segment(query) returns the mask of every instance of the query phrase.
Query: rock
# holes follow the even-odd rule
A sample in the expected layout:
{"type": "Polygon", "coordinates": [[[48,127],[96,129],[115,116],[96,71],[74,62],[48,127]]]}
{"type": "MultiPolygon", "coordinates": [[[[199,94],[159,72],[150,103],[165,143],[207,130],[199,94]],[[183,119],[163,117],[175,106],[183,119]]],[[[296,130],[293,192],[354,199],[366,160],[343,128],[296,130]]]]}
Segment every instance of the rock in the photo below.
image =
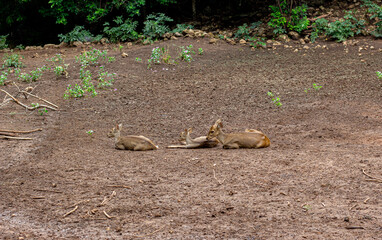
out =
{"type": "Polygon", "coordinates": [[[297,32],[293,31],[291,31],[287,34],[289,35],[291,39],[296,40],[297,40],[301,37],[300,36],[297,32]]]}
{"type": "Polygon", "coordinates": [[[274,46],[277,46],[282,45],[281,42],[275,41],[272,42],[274,46]]]}
{"type": "Polygon", "coordinates": [[[57,48],[55,44],[46,44],[45,43],[44,48],[57,48]]]}
{"type": "Polygon", "coordinates": [[[127,47],[128,49],[132,48],[132,45],[134,45],[130,42],[127,43],[127,47]]]}
{"type": "Polygon", "coordinates": [[[151,44],[150,40],[148,39],[147,39],[143,41],[143,45],[147,45],[151,44]]]}
{"type": "Polygon", "coordinates": [[[307,34],[304,39],[305,42],[308,43],[310,42],[310,38],[307,34]]]}
{"type": "Polygon", "coordinates": [[[175,37],[182,37],[183,35],[181,33],[177,32],[173,35],[175,35],[175,37]]]}
{"type": "Polygon", "coordinates": [[[246,41],[244,39],[240,39],[239,43],[242,44],[246,44],[246,41]]]}
{"type": "Polygon", "coordinates": [[[210,38],[214,38],[214,34],[212,32],[208,32],[210,33],[207,33],[207,36],[210,38]]]}
{"type": "Polygon", "coordinates": [[[68,43],[64,42],[61,42],[58,46],[60,47],[58,48],[63,48],[68,47],[68,43]]]}
{"type": "Polygon", "coordinates": [[[36,46],[27,46],[26,45],[25,50],[29,51],[27,50],[36,50],[36,46]]]}
{"type": "Polygon", "coordinates": [[[36,50],[42,50],[44,48],[42,46],[38,46],[37,45],[36,50]]]}
{"type": "Polygon", "coordinates": [[[171,36],[171,40],[176,40],[179,39],[175,36],[171,36]]]}
{"type": "Polygon", "coordinates": [[[225,41],[230,44],[232,45],[236,45],[236,43],[233,39],[227,38],[226,37],[225,41]]]}
{"type": "Polygon", "coordinates": [[[121,55],[122,57],[123,58],[129,57],[128,56],[128,54],[124,52],[123,51],[121,55]]]}
{"type": "Polygon", "coordinates": [[[187,36],[192,37],[196,34],[195,33],[193,29],[185,29],[183,32],[183,34],[187,36]]]}
{"type": "Polygon", "coordinates": [[[296,49],[295,48],[294,52],[298,52],[300,50],[296,49]]]}
{"type": "Polygon", "coordinates": [[[79,41],[76,41],[72,43],[73,46],[78,47],[82,47],[83,45],[83,43],[79,41]]]}
{"type": "Polygon", "coordinates": [[[285,34],[280,35],[278,36],[278,40],[285,42],[289,42],[290,40],[290,38],[285,34]]]}
{"type": "Polygon", "coordinates": [[[269,40],[266,41],[267,44],[272,44],[273,42],[273,41],[269,39],[269,40]]]}
{"type": "Polygon", "coordinates": [[[107,38],[102,38],[100,41],[101,44],[104,45],[109,42],[107,38]]]}
{"type": "Polygon", "coordinates": [[[300,44],[306,44],[304,39],[299,39],[300,44]]]}
{"type": "Polygon", "coordinates": [[[310,49],[308,48],[310,47],[305,45],[303,48],[303,49],[307,49],[305,50],[310,49]]]}
{"type": "Polygon", "coordinates": [[[214,38],[211,38],[209,41],[210,44],[214,44],[217,43],[218,39],[214,38]]]}

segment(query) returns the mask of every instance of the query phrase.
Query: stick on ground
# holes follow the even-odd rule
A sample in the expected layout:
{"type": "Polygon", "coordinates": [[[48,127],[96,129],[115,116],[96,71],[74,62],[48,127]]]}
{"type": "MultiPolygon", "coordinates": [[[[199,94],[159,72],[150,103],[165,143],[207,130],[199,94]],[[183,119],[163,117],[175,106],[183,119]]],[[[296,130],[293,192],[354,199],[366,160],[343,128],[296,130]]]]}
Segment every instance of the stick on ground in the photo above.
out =
{"type": "Polygon", "coordinates": [[[15,133],[30,133],[38,131],[42,131],[42,128],[40,128],[36,129],[27,131],[23,131],[11,130],[0,129],[0,132],[15,133]]]}
{"type": "Polygon", "coordinates": [[[77,210],[78,208],[78,206],[75,206],[75,208],[63,215],[65,216],[62,217],[65,217],[71,214],[77,210]]]}

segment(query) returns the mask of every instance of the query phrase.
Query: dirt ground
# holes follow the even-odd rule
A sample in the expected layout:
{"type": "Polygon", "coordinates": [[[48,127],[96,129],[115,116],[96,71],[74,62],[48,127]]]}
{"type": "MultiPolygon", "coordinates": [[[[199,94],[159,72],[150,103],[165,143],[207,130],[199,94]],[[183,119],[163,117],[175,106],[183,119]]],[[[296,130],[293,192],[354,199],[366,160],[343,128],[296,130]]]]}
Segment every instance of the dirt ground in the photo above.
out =
{"type": "MultiPolygon", "coordinates": [[[[29,71],[46,63],[45,59],[62,51],[69,66],[69,78],[56,79],[53,73],[46,73],[40,81],[30,84],[18,82],[19,87],[37,86],[33,93],[58,105],[61,111],[49,111],[41,116],[36,112],[30,112],[12,102],[0,108],[0,129],[28,130],[38,128],[44,130],[22,136],[33,137],[32,141],[0,140],[0,235],[2,239],[264,239],[382,239],[382,181],[371,181],[368,175],[382,180],[382,83],[374,72],[382,70],[382,40],[358,39],[356,45],[325,42],[306,45],[309,49],[295,43],[287,43],[273,48],[252,50],[247,46],[232,46],[222,42],[213,45],[208,43],[208,39],[181,39],[147,46],[135,46],[123,50],[130,55],[123,59],[115,46],[95,46],[101,49],[107,48],[116,61],[105,65],[108,71],[116,73],[116,80],[112,88],[100,91],[97,97],[64,100],[63,95],[68,84],[78,83],[79,64],[74,61],[83,48],[49,49],[20,52],[29,71]],[[165,147],[177,143],[178,135],[184,128],[194,127],[193,137],[207,134],[209,128],[218,118],[222,119],[225,132],[242,131],[246,128],[254,128],[265,132],[272,142],[269,148],[255,149],[223,150],[221,145],[214,149],[172,150],[165,147]],[[171,51],[189,44],[204,50],[204,55],[194,55],[194,62],[175,65],[157,65],[148,71],[146,63],[154,46],[168,46],[171,51]],[[107,132],[117,123],[124,123],[123,134],[137,134],[146,136],[160,147],[157,151],[138,152],[115,150],[113,139],[107,138],[107,132]],[[281,107],[275,106],[267,94],[268,90],[280,97],[281,107]],[[318,91],[312,88],[314,83],[323,86],[318,91]],[[86,134],[90,130],[94,131],[92,136],[86,134]],[[135,61],[138,56],[143,62],[135,61]]],[[[0,87],[13,95],[17,92],[16,86],[9,85],[0,87]]],[[[28,104],[37,101],[31,98],[25,99],[20,95],[19,100],[28,104]]],[[[6,95],[0,91],[1,102],[6,95]]]]}

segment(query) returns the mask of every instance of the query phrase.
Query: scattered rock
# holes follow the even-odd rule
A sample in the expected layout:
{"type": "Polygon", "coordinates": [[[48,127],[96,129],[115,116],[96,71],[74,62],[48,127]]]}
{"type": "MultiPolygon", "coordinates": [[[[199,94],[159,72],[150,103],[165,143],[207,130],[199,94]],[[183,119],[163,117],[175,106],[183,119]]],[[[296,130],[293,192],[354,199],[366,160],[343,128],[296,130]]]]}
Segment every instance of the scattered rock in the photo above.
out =
{"type": "Polygon", "coordinates": [[[26,46],[25,49],[27,51],[31,50],[35,50],[38,48],[35,46],[26,46]]]}
{"type": "Polygon", "coordinates": [[[46,44],[45,43],[44,48],[58,48],[58,46],[54,44],[46,44]]]}
{"type": "Polygon", "coordinates": [[[175,37],[182,37],[183,35],[181,33],[177,32],[173,35],[175,35],[175,37]]]}
{"type": "Polygon", "coordinates": [[[291,39],[296,40],[297,40],[301,37],[300,36],[297,32],[293,31],[291,31],[287,34],[289,35],[291,39]]]}
{"type": "Polygon", "coordinates": [[[100,41],[101,44],[103,45],[109,42],[107,38],[102,38],[100,41]]]}
{"type": "Polygon", "coordinates": [[[132,48],[132,45],[134,45],[130,42],[127,43],[127,47],[128,49],[132,48]]]}
{"type": "Polygon", "coordinates": [[[128,54],[124,52],[121,54],[122,58],[124,58],[128,57],[128,54]]]}
{"type": "Polygon", "coordinates": [[[214,38],[211,38],[209,41],[210,44],[214,44],[217,43],[218,39],[214,38]]]}
{"type": "Polygon", "coordinates": [[[236,45],[236,43],[233,39],[227,38],[226,37],[225,41],[230,44],[232,45],[236,45]]]}
{"type": "Polygon", "coordinates": [[[305,50],[310,49],[308,48],[310,47],[305,45],[303,48],[303,49],[307,49],[305,50]]]}
{"type": "Polygon", "coordinates": [[[246,41],[244,39],[240,39],[239,43],[242,44],[246,44],[246,41]]]}
{"type": "Polygon", "coordinates": [[[274,46],[277,46],[282,45],[281,42],[275,41],[272,42],[274,46]]]}
{"type": "Polygon", "coordinates": [[[300,50],[296,49],[295,48],[294,52],[298,52],[300,50]]]}
{"type": "Polygon", "coordinates": [[[290,40],[290,38],[285,34],[280,35],[278,36],[278,40],[285,42],[289,42],[290,40]]]}
{"type": "Polygon", "coordinates": [[[65,42],[61,42],[58,46],[60,47],[58,48],[63,48],[68,47],[69,44],[65,42]]]}
{"type": "Polygon", "coordinates": [[[299,43],[304,45],[305,44],[306,44],[305,40],[303,39],[299,39],[299,43]]]}
{"type": "Polygon", "coordinates": [[[78,47],[82,47],[83,45],[83,43],[79,41],[76,41],[72,43],[73,46],[78,47]]]}
{"type": "Polygon", "coordinates": [[[165,35],[164,33],[162,37],[166,39],[170,39],[173,34],[171,33],[165,33],[165,35]]]}
{"type": "Polygon", "coordinates": [[[175,36],[171,36],[171,40],[176,40],[179,39],[175,36]]]}

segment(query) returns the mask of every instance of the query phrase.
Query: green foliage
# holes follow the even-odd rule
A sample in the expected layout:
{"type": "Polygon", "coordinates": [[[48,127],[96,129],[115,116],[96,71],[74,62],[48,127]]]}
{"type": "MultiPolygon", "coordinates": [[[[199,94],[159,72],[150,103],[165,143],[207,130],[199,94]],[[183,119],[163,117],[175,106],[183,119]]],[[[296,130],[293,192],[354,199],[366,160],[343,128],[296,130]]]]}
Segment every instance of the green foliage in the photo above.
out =
{"type": "Polygon", "coordinates": [[[142,59],[138,57],[136,57],[135,61],[140,62],[142,62],[142,59]]]}
{"type": "Polygon", "coordinates": [[[105,71],[104,66],[100,66],[100,69],[98,75],[98,85],[97,87],[102,89],[103,88],[110,87],[114,81],[114,79],[115,73],[110,73],[107,71],[105,71]]]}
{"type": "Polygon", "coordinates": [[[138,25],[138,21],[133,21],[130,19],[126,19],[124,22],[122,16],[119,16],[114,19],[114,21],[117,26],[114,27],[110,27],[110,25],[107,21],[104,25],[104,29],[103,30],[104,32],[108,37],[111,42],[115,42],[131,40],[136,40],[139,36],[138,31],[137,33],[135,29],[136,29],[138,25]]]}
{"type": "Polygon", "coordinates": [[[245,23],[243,25],[238,27],[238,29],[234,35],[234,38],[243,39],[247,40],[251,38],[250,34],[250,30],[254,29],[260,26],[262,22],[260,21],[259,21],[252,23],[251,26],[247,26],[249,25],[245,23]]]}
{"type": "Polygon", "coordinates": [[[102,59],[106,61],[106,59],[108,59],[106,50],[102,51],[99,50],[94,48],[90,51],[83,52],[83,53],[78,56],[76,56],[76,62],[80,62],[82,68],[85,68],[90,65],[98,65],[102,59]]]}
{"type": "Polygon", "coordinates": [[[204,50],[202,48],[198,48],[198,53],[199,55],[203,55],[204,54],[204,50]]]}
{"type": "Polygon", "coordinates": [[[12,55],[5,54],[3,58],[3,63],[2,68],[10,67],[19,68],[25,67],[25,66],[20,60],[21,57],[23,59],[24,57],[18,54],[10,54],[12,55]]]}
{"type": "Polygon", "coordinates": [[[147,16],[147,20],[144,22],[144,26],[143,33],[145,36],[151,39],[157,39],[163,35],[164,34],[170,31],[170,29],[166,24],[166,22],[171,22],[174,20],[171,18],[166,16],[166,15],[162,13],[159,13],[155,14],[151,14],[147,16]]]}
{"type": "Polygon", "coordinates": [[[268,93],[267,91],[267,94],[271,99],[274,105],[278,107],[281,107],[282,105],[282,104],[279,97],[275,96],[270,90],[268,93]]]}
{"type": "Polygon", "coordinates": [[[250,46],[255,48],[264,47],[266,46],[266,43],[264,38],[258,37],[251,37],[247,40],[250,42],[250,46]]]}
{"type": "Polygon", "coordinates": [[[181,33],[186,29],[193,29],[194,27],[193,25],[185,24],[176,24],[176,28],[175,28],[170,32],[174,33],[177,32],[181,33]]]}
{"type": "Polygon", "coordinates": [[[44,66],[40,68],[36,68],[36,70],[29,71],[31,72],[29,73],[20,73],[20,71],[17,71],[17,76],[18,80],[29,83],[38,81],[42,76],[43,74],[47,69],[47,68],[48,67],[44,66]]]}
{"type": "Polygon", "coordinates": [[[0,86],[4,85],[8,77],[9,71],[9,70],[7,71],[2,71],[0,75],[0,86]]]}
{"type": "Polygon", "coordinates": [[[152,52],[150,58],[148,60],[148,69],[151,68],[152,64],[160,64],[162,56],[165,51],[165,49],[163,48],[156,47],[152,49],[152,52]]]}
{"type": "Polygon", "coordinates": [[[102,37],[101,35],[94,36],[93,34],[92,34],[82,26],[76,26],[73,30],[66,34],[59,34],[58,36],[61,42],[71,43],[76,41],[85,42],[99,41],[102,37]]]}
{"type": "Polygon", "coordinates": [[[6,44],[8,35],[0,35],[0,49],[3,49],[8,48],[8,45],[6,44]]]}
{"type": "Polygon", "coordinates": [[[271,11],[271,18],[268,25],[274,28],[274,34],[279,35],[284,33],[288,30],[292,30],[299,33],[304,30],[309,26],[309,21],[306,13],[307,7],[306,5],[298,6],[292,9],[289,6],[287,0],[282,0],[279,4],[279,6],[272,6],[274,5],[269,6],[271,11]]]}
{"type": "Polygon", "coordinates": [[[310,37],[311,38],[311,42],[314,43],[317,38],[323,33],[325,33],[328,27],[329,21],[324,18],[319,18],[321,19],[317,19],[312,25],[313,30],[310,37]]]}
{"type": "Polygon", "coordinates": [[[365,27],[364,23],[365,24],[364,20],[358,20],[353,16],[352,11],[346,11],[346,16],[345,14],[344,18],[328,24],[328,26],[326,30],[326,34],[334,39],[339,42],[342,42],[347,40],[347,38],[352,37],[361,33],[361,32],[365,27]]]}
{"type": "Polygon", "coordinates": [[[363,0],[364,4],[364,6],[368,7],[368,8],[367,12],[371,14],[370,19],[371,20],[375,21],[376,29],[372,32],[370,33],[374,36],[378,38],[381,38],[382,36],[382,6],[377,5],[377,4],[372,2],[369,0],[363,0]]]}

